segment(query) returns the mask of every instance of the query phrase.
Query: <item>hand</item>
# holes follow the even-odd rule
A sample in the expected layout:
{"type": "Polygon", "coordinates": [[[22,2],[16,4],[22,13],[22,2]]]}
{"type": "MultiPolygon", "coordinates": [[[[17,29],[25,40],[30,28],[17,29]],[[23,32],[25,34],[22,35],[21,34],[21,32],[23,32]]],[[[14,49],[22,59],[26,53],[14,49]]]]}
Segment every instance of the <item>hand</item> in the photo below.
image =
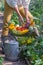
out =
{"type": "Polygon", "coordinates": [[[30,24],[29,20],[28,20],[22,24],[23,27],[28,28],[29,28],[30,24]]]}
{"type": "Polygon", "coordinates": [[[23,17],[20,15],[19,17],[19,21],[23,23],[24,23],[23,17]]]}
{"type": "Polygon", "coordinates": [[[23,18],[20,13],[17,5],[15,8],[15,10],[19,17],[19,21],[24,22],[23,18]]]}
{"type": "Polygon", "coordinates": [[[30,24],[31,23],[26,22],[25,27],[25,28],[29,28],[30,24]]]}
{"type": "Polygon", "coordinates": [[[29,18],[26,18],[26,22],[25,27],[29,28],[28,27],[30,26],[30,22],[29,18]]]}

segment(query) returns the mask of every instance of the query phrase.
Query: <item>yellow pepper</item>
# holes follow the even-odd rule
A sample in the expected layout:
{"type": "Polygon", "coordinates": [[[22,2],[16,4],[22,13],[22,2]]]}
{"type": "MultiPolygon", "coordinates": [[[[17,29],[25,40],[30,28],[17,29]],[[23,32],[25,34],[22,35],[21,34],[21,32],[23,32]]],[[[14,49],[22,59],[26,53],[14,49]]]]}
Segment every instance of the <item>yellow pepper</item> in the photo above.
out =
{"type": "Polygon", "coordinates": [[[13,23],[9,25],[9,29],[11,29],[11,30],[15,28],[13,27],[15,27],[13,23]]]}
{"type": "Polygon", "coordinates": [[[30,30],[26,29],[22,31],[20,31],[20,34],[24,34],[28,32],[30,30]]]}

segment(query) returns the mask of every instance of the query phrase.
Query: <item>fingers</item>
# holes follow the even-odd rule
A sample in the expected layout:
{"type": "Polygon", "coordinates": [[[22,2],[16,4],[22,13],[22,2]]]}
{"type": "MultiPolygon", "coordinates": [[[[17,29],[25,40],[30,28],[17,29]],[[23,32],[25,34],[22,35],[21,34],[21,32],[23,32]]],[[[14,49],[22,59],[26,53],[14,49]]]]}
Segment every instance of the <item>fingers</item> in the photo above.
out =
{"type": "Polygon", "coordinates": [[[21,16],[19,16],[19,20],[20,22],[24,22],[23,17],[21,16]]]}

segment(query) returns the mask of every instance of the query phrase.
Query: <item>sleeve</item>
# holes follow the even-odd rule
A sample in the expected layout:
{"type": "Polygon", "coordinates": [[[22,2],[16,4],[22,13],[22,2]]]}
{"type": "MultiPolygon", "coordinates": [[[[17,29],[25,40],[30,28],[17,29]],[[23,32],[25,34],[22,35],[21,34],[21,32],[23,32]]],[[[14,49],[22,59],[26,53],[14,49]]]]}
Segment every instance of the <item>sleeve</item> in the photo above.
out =
{"type": "Polygon", "coordinates": [[[14,7],[18,6],[17,5],[18,0],[11,0],[11,5],[14,7]]]}
{"type": "Polygon", "coordinates": [[[25,9],[26,7],[28,10],[29,6],[31,0],[22,0],[22,3],[25,9]]]}

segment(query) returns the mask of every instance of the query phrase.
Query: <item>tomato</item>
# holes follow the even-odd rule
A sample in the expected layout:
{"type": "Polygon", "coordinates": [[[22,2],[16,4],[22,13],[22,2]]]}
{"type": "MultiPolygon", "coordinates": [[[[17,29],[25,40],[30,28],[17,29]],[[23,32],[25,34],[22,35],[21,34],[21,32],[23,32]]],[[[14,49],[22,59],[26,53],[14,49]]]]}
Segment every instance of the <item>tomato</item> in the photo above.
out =
{"type": "Polygon", "coordinates": [[[20,30],[20,27],[16,27],[16,30],[20,30]]]}
{"type": "Polygon", "coordinates": [[[23,27],[16,27],[16,30],[22,31],[26,29],[23,27]]]}
{"type": "Polygon", "coordinates": [[[23,27],[20,28],[21,32],[22,31],[26,29],[23,27]]]}

